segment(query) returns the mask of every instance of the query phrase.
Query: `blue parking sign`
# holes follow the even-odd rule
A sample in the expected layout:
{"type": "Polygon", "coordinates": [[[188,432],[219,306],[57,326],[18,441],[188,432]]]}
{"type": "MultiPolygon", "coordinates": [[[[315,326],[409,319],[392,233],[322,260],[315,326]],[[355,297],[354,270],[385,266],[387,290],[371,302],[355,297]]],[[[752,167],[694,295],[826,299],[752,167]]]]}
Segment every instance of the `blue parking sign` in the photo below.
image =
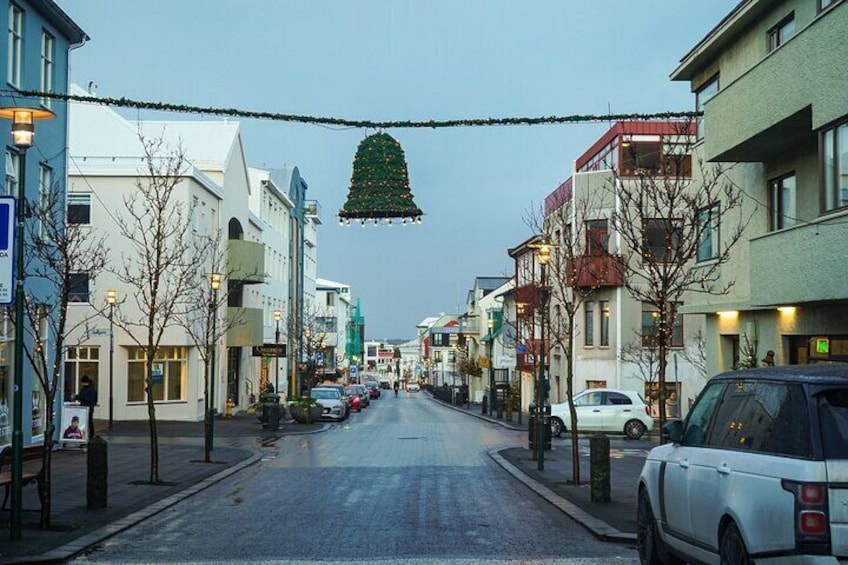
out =
{"type": "Polygon", "coordinates": [[[11,305],[14,300],[14,273],[15,216],[16,204],[15,198],[11,196],[0,196],[0,305],[11,305]]]}

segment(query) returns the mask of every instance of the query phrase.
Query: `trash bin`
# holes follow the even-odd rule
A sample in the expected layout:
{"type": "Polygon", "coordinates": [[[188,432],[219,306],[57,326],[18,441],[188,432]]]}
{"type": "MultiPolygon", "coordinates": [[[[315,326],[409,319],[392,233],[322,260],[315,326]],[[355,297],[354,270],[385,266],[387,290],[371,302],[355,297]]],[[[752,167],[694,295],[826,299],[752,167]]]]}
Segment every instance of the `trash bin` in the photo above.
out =
{"type": "MultiPolygon", "coordinates": [[[[536,407],[534,403],[528,407],[530,414],[528,421],[528,431],[529,449],[534,452],[536,448],[537,418],[536,407]]],[[[551,437],[551,409],[549,405],[545,405],[544,410],[543,418],[544,438],[543,449],[548,450],[552,450],[551,437]]]]}

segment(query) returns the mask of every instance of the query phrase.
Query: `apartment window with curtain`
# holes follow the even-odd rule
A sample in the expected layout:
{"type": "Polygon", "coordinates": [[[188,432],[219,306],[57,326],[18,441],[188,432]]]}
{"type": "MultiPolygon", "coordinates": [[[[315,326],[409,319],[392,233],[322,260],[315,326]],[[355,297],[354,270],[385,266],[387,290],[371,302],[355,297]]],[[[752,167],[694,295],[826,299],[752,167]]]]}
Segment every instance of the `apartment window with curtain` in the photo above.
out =
{"type": "MultiPolygon", "coordinates": [[[[52,92],[53,88],[54,56],[54,39],[47,31],[42,31],[41,52],[41,68],[40,87],[43,92],[52,92]]],[[[41,98],[41,104],[48,108],[52,107],[52,100],[49,98],[41,98]]]]}
{"type": "Polygon", "coordinates": [[[608,300],[599,301],[600,319],[600,341],[599,345],[602,347],[608,347],[610,344],[609,338],[610,316],[610,308],[608,300]]]}
{"type": "Polygon", "coordinates": [[[609,248],[609,241],[608,220],[603,219],[599,220],[588,220],[586,223],[586,251],[587,255],[598,256],[606,254],[609,248]]]}
{"type": "Polygon", "coordinates": [[[795,25],[794,12],[781,21],[776,25],[768,30],[767,34],[768,38],[768,48],[769,52],[774,50],[785,43],[790,38],[795,34],[795,25]]]}
{"type": "MultiPolygon", "coordinates": [[[[719,76],[716,75],[703,84],[700,88],[696,90],[696,111],[703,113],[706,102],[718,93],[719,89],[719,76]]],[[[703,116],[700,116],[697,121],[697,139],[700,140],[704,138],[704,121],[703,116]]]]}
{"type": "Polygon", "coordinates": [[[822,132],[821,144],[822,150],[821,177],[823,181],[823,194],[822,211],[827,212],[848,206],[848,122],[844,122],[822,132]]]}
{"type": "Polygon", "coordinates": [[[770,228],[772,231],[790,227],[796,224],[796,178],[794,173],[769,181],[769,206],[770,228]]]}
{"type": "Polygon", "coordinates": [[[643,228],[643,246],[642,253],[644,261],[664,262],[673,261],[675,253],[680,243],[681,222],[677,219],[657,218],[643,218],[642,222],[643,228]]]}
{"type": "MultiPolygon", "coordinates": [[[[655,307],[647,303],[643,303],[642,308],[642,319],[641,328],[642,343],[643,347],[657,347],[657,325],[659,317],[659,313],[655,307]]],[[[679,305],[674,320],[672,330],[671,347],[678,348],[683,347],[683,315],[679,313],[679,305]]]]}
{"type": "Polygon", "coordinates": [[[7,64],[7,82],[13,86],[17,87],[21,87],[22,52],[23,30],[23,12],[19,7],[12,3],[9,4],[8,25],[7,64]]]}
{"type": "Polygon", "coordinates": [[[584,303],[584,344],[586,347],[590,347],[594,346],[594,301],[588,301],[584,303]]]}
{"type": "Polygon", "coordinates": [[[697,258],[698,261],[706,261],[717,258],[719,251],[719,221],[720,205],[717,203],[708,207],[700,209],[697,216],[699,233],[699,240],[697,258]]]}
{"type": "Polygon", "coordinates": [[[91,203],[91,194],[72,193],[67,195],[67,220],[69,224],[90,225],[91,203]]]}

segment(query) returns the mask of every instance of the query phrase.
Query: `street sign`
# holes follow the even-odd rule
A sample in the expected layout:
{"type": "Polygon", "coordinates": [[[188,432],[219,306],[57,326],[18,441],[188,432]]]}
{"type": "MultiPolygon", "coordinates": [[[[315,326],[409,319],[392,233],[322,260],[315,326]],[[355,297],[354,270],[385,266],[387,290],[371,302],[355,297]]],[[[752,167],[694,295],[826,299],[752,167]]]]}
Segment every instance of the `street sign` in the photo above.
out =
{"type": "Polygon", "coordinates": [[[358,371],[358,367],[355,365],[351,365],[349,369],[350,376],[352,377],[357,375],[358,371]]]}
{"type": "Polygon", "coordinates": [[[286,344],[265,344],[261,346],[252,346],[252,356],[265,357],[286,357],[286,344]]]}
{"type": "Polygon", "coordinates": [[[16,202],[13,196],[0,196],[0,305],[11,305],[14,301],[14,255],[13,251],[15,243],[15,208],[16,202]]]}

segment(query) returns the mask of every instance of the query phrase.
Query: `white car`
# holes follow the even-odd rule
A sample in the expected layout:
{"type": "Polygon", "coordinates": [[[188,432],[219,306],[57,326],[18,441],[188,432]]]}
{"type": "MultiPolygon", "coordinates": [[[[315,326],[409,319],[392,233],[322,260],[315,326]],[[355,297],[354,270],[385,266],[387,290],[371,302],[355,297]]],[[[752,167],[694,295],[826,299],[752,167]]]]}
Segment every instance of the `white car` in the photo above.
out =
{"type": "Polygon", "coordinates": [[[323,407],[322,419],[330,419],[338,421],[344,420],[348,416],[349,407],[346,399],[342,397],[338,390],[328,387],[317,387],[310,390],[310,396],[319,404],[323,407]]]}
{"type": "Polygon", "coordinates": [[[418,392],[420,391],[420,387],[418,383],[407,383],[406,388],[407,392],[418,392]]]}
{"type": "Polygon", "coordinates": [[[685,421],[669,421],[665,430],[671,442],[650,450],[638,483],[637,538],[641,563],[651,565],[687,562],[718,564],[844,564],[848,555],[848,365],[797,365],[751,369],[718,375],[707,383],[685,421]]]}
{"type": "MultiPolygon", "coordinates": [[[[598,388],[586,390],[575,395],[573,399],[577,416],[577,428],[579,432],[597,432],[622,433],[632,439],[639,439],[645,433],[653,428],[654,420],[649,414],[649,409],[639,394],[634,391],[598,388]]],[[[558,437],[567,430],[571,420],[568,402],[551,405],[551,432],[553,436],[558,437]]]]}

